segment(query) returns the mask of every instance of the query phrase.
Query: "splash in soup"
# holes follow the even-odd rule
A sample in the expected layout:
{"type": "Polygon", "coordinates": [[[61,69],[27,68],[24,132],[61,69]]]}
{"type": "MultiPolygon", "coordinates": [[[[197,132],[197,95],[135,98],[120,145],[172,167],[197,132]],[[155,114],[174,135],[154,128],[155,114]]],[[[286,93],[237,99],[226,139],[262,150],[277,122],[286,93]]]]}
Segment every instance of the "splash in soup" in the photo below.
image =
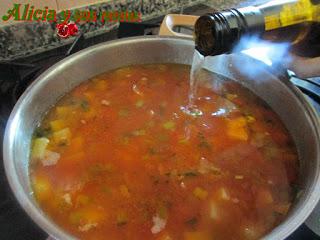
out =
{"type": "Polygon", "coordinates": [[[189,77],[190,67],[182,65],[159,64],[130,66],[102,74],[80,85],[61,99],[48,113],[34,133],[30,164],[30,174],[34,196],[43,210],[51,219],[68,232],[80,239],[185,240],[238,239],[257,239],[269,232],[284,219],[295,196],[294,186],[297,180],[298,158],[294,143],[276,114],[261,100],[245,88],[234,82],[215,76],[215,83],[211,85],[209,73],[203,74],[207,82],[200,87],[195,102],[200,112],[192,116],[185,113],[184,108],[188,103],[189,77]]]}

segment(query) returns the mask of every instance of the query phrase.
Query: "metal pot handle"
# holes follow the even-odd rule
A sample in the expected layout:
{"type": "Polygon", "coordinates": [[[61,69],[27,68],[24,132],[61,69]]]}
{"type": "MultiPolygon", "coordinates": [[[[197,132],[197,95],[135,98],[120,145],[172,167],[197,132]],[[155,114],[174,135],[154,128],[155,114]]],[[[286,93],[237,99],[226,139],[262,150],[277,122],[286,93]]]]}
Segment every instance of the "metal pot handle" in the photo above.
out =
{"type": "Polygon", "coordinates": [[[169,14],[167,15],[166,15],[160,27],[159,34],[159,35],[164,36],[175,36],[189,38],[193,38],[193,36],[191,35],[176,32],[172,31],[175,26],[189,26],[193,27],[196,21],[196,20],[200,17],[191,15],[173,14],[169,14]]]}

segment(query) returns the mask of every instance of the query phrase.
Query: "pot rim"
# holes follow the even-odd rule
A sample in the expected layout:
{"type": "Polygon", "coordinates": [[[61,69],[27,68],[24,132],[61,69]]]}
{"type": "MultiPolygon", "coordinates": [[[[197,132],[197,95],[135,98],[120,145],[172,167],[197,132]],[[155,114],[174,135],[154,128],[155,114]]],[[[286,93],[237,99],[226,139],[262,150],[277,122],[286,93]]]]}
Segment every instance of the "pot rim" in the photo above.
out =
{"type": "MultiPolygon", "coordinates": [[[[61,67],[76,58],[82,58],[92,51],[97,51],[102,48],[103,49],[107,46],[111,48],[121,44],[139,41],[154,41],[169,40],[179,41],[184,44],[194,45],[192,40],[180,37],[162,36],[139,36],[105,42],[89,47],[69,56],[53,65],[45,71],[33,81],[19,98],[12,111],[8,120],[5,130],[3,145],[3,158],[6,175],[10,186],[17,200],[24,210],[34,222],[44,230],[51,236],[57,239],[77,239],[61,228],[43,214],[41,209],[37,208],[35,203],[28,198],[28,194],[25,192],[18,175],[13,158],[13,152],[11,148],[13,145],[15,137],[13,133],[15,132],[16,118],[23,105],[26,97],[33,93],[32,91],[36,86],[47,83],[47,77],[54,73],[54,70],[61,67]]],[[[288,236],[300,226],[308,217],[320,199],[320,174],[317,174],[315,181],[313,183],[313,189],[309,197],[305,200],[305,204],[292,216],[283,222],[262,238],[265,239],[283,239],[288,236]]],[[[309,117],[314,127],[317,143],[316,149],[318,158],[320,155],[320,126],[316,111],[303,95],[302,92],[289,81],[282,81],[294,94],[305,108],[307,116],[309,117]]],[[[320,173],[320,166],[315,166],[318,170],[320,173]]]]}

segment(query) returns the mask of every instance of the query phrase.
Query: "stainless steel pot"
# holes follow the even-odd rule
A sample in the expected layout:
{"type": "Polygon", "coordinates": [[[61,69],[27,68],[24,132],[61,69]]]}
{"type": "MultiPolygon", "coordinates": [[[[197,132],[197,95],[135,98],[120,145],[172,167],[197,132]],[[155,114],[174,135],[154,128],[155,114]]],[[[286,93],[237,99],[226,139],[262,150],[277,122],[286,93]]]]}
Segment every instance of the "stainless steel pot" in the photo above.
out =
{"type": "MultiPolygon", "coordinates": [[[[41,75],[25,92],[18,101],[11,114],[6,129],[3,149],[4,161],[6,173],[14,193],[20,204],[34,221],[51,236],[57,239],[72,239],[74,238],[49,219],[36,203],[31,192],[28,167],[31,137],[34,130],[44,115],[57,101],[61,97],[82,82],[96,75],[119,67],[133,64],[156,63],[168,63],[191,64],[194,48],[193,41],[187,39],[153,36],[155,37],[146,37],[132,38],[100,44],[81,51],[67,58],[53,66],[41,75]]],[[[295,230],[299,225],[303,223],[317,203],[320,196],[320,156],[319,125],[316,113],[301,93],[288,81],[282,80],[266,71],[264,67],[254,60],[240,54],[238,55],[226,55],[210,59],[206,63],[206,68],[243,84],[267,102],[283,121],[291,134],[297,146],[301,161],[300,168],[301,195],[295,202],[286,220],[267,235],[264,239],[283,239],[295,230]],[[236,68],[233,64],[244,61],[255,69],[256,75],[250,76],[236,68]]]]}

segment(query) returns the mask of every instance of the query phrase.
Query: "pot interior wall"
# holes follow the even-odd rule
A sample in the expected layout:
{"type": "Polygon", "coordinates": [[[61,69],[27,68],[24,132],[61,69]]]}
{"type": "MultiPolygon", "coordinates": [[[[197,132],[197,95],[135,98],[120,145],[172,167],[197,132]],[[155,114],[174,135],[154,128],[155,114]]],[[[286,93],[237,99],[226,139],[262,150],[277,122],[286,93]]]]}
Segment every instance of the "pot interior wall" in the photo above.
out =
{"type": "MultiPolygon", "coordinates": [[[[191,64],[194,47],[192,41],[180,39],[155,37],[127,39],[99,45],[82,51],[66,59],[52,67],[36,80],[23,95],[17,104],[10,118],[6,132],[5,143],[5,160],[7,174],[11,185],[20,203],[37,223],[47,231],[57,237],[64,239],[70,237],[46,218],[44,213],[41,213],[29,192],[31,191],[28,173],[28,154],[30,150],[30,142],[33,131],[49,108],[54,105],[60,97],[82,82],[96,75],[119,67],[133,64],[156,63],[170,63],[191,64]]],[[[232,67],[236,57],[248,61],[247,57],[241,56],[224,55],[219,58],[213,58],[206,61],[206,68],[232,79],[239,81],[258,95],[270,105],[280,117],[292,135],[297,146],[301,161],[301,185],[304,192],[296,202],[286,221],[267,236],[274,239],[274,234],[278,234],[276,240],[290,233],[293,229],[285,230],[285,224],[291,224],[291,228],[296,227],[307,217],[306,211],[311,211],[314,205],[310,203],[318,194],[314,193],[319,173],[319,142],[317,129],[313,117],[314,113],[295,91],[290,90],[286,84],[264,70],[257,62],[252,60],[253,65],[260,74],[252,78],[232,67]],[[262,81],[255,81],[258,77],[262,81]]]]}

